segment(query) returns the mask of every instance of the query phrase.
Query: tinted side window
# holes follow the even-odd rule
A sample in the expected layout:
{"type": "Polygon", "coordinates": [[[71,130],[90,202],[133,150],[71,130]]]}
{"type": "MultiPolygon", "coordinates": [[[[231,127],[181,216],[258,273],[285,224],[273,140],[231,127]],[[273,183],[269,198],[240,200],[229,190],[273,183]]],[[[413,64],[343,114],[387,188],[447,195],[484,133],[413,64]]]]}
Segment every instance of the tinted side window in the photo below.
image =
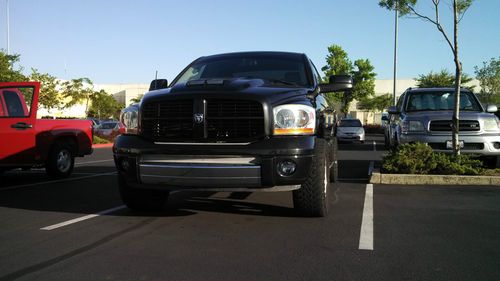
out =
{"type": "Polygon", "coordinates": [[[3,106],[0,102],[0,104],[3,108],[1,111],[2,114],[0,116],[5,117],[29,117],[30,113],[31,102],[33,98],[33,88],[11,88],[9,89],[0,90],[0,99],[3,99],[3,106]]]}
{"type": "Polygon", "coordinates": [[[404,94],[400,96],[397,102],[397,105],[396,105],[399,110],[402,111],[403,108],[402,107],[405,96],[406,96],[405,93],[404,94]]]}

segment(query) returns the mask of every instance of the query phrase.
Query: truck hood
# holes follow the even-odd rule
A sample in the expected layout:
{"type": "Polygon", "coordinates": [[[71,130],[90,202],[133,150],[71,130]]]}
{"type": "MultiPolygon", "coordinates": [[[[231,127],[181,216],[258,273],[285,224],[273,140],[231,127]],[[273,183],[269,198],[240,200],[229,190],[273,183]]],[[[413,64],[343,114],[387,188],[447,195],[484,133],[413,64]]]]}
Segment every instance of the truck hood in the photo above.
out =
{"type": "Polygon", "coordinates": [[[192,99],[200,98],[207,99],[241,99],[254,100],[271,105],[277,105],[285,103],[311,104],[311,100],[307,98],[308,94],[313,92],[314,88],[300,87],[271,82],[266,80],[260,79],[233,78],[231,79],[221,79],[216,82],[214,78],[211,83],[208,79],[205,83],[197,84],[192,84],[180,83],[170,88],[148,92],[143,99],[143,103],[147,103],[158,100],[179,99],[191,98],[192,99]]]}

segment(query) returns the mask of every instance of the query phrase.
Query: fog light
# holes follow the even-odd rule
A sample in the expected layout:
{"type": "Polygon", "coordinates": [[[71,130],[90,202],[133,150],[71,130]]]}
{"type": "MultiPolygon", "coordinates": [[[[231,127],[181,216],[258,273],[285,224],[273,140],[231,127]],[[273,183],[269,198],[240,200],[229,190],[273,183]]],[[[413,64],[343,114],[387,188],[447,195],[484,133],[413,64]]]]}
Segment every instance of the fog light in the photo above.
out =
{"type": "Polygon", "coordinates": [[[277,167],[278,171],[278,173],[282,176],[290,176],[295,172],[296,168],[296,163],[290,160],[285,160],[280,162],[279,162],[277,167]]]}
{"type": "Polygon", "coordinates": [[[120,163],[121,167],[124,171],[128,171],[130,167],[130,165],[127,159],[125,158],[123,159],[122,159],[120,163]]]}
{"type": "Polygon", "coordinates": [[[500,142],[494,142],[493,145],[495,149],[500,149],[500,142]]]}

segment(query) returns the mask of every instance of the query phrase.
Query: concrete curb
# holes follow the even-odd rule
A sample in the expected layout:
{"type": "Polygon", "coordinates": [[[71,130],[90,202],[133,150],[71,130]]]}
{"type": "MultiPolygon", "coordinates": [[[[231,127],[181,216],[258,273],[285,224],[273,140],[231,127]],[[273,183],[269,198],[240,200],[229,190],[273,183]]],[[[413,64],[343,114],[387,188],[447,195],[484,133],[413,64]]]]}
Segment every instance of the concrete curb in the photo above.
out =
{"type": "Polygon", "coordinates": [[[378,170],[374,170],[370,178],[370,183],[375,184],[387,184],[410,185],[487,185],[500,186],[500,176],[472,176],[450,175],[424,175],[402,174],[383,174],[378,170]]]}
{"type": "Polygon", "coordinates": [[[97,148],[109,148],[113,146],[113,143],[108,143],[106,144],[94,144],[93,143],[92,148],[96,149],[97,148]]]}

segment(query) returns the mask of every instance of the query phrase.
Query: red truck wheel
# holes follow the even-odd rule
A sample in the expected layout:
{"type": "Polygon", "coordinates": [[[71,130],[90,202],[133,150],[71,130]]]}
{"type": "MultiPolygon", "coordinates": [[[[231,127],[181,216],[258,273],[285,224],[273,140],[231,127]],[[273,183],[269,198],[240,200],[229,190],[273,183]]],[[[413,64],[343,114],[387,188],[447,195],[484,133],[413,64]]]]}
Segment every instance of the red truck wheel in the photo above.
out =
{"type": "Polygon", "coordinates": [[[69,176],[72,172],[74,167],[74,156],[72,152],[73,151],[72,147],[69,143],[65,142],[58,142],[53,145],[50,151],[46,164],[46,171],[48,175],[52,178],[65,178],[69,176]]]}

